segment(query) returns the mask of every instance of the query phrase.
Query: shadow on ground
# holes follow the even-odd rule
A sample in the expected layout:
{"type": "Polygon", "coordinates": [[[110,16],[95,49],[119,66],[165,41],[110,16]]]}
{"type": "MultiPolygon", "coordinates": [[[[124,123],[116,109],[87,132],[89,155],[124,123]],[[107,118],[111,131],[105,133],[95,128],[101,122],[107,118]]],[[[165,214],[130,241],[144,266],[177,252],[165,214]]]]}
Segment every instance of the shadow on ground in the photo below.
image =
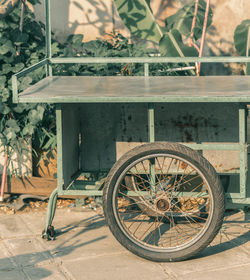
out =
{"type": "Polygon", "coordinates": [[[226,213],[224,222],[222,227],[216,238],[219,240],[216,244],[211,244],[203,251],[193,259],[198,259],[202,257],[206,257],[211,256],[236,248],[245,244],[250,241],[250,212],[244,214],[244,220],[239,218],[239,216],[233,217],[235,215],[240,214],[240,211],[237,210],[226,213]]]}
{"type": "MultiPolygon", "coordinates": [[[[89,234],[90,230],[97,229],[105,225],[104,218],[98,215],[96,215],[89,218],[81,220],[80,222],[71,224],[56,230],[58,241],[61,235],[65,234],[79,227],[83,227],[83,229],[79,231],[68,239],[64,241],[57,246],[52,249],[54,250],[46,250],[33,253],[20,254],[9,258],[4,258],[0,259],[0,279],[2,274],[8,278],[5,279],[13,279],[11,275],[7,276],[11,271],[15,270],[26,275],[25,271],[33,270],[31,272],[35,279],[42,279],[47,277],[53,274],[53,272],[41,266],[42,263],[48,261],[48,265],[55,262],[56,258],[65,256],[70,254],[78,248],[81,248],[92,243],[94,243],[104,239],[108,236],[104,235],[100,235],[99,237],[82,242],[77,238],[84,234],[89,234]],[[70,244],[68,245],[69,240],[70,244]]],[[[26,278],[30,280],[30,277],[26,278]]]]}
{"type": "MultiPolygon", "coordinates": [[[[8,258],[0,259],[0,273],[7,273],[14,270],[26,271],[28,270],[32,271],[32,275],[36,275],[34,279],[43,279],[53,274],[54,273],[45,267],[41,267],[45,261],[49,261],[49,264],[53,264],[56,260],[56,258],[68,255],[78,248],[80,248],[107,238],[107,235],[101,235],[96,238],[81,242],[79,238],[85,234],[91,234],[91,231],[95,229],[99,229],[106,225],[105,219],[99,215],[94,215],[94,216],[84,219],[78,222],[69,224],[61,228],[57,229],[57,241],[60,241],[60,237],[74,231],[78,228],[82,228],[72,235],[70,235],[70,239],[65,240],[51,250],[50,249],[38,252],[18,255],[8,258]]],[[[242,219],[242,216],[237,215],[237,211],[227,213],[223,226],[220,232],[217,236],[217,241],[208,247],[195,258],[196,259],[215,255],[240,246],[250,241],[250,213],[245,215],[245,220],[242,219]]]]}

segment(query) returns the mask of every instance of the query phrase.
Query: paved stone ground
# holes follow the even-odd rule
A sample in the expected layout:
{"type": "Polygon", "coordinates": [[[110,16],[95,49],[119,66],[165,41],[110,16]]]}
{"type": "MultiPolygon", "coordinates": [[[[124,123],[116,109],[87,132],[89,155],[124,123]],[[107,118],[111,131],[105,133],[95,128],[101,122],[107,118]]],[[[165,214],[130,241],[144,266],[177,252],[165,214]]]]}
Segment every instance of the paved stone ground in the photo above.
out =
{"type": "Polygon", "coordinates": [[[117,280],[130,279],[157,280],[168,279],[203,280],[218,279],[225,280],[249,279],[250,271],[250,213],[246,214],[238,211],[228,213],[221,231],[211,245],[195,258],[187,261],[175,263],[154,263],[140,258],[125,250],[115,239],[110,232],[102,216],[93,211],[89,212],[73,212],[67,209],[59,209],[56,213],[54,224],[59,233],[55,241],[46,241],[40,238],[45,220],[45,212],[27,213],[12,215],[0,215],[0,280],[47,279],[59,280],[64,279],[88,279],[92,280],[99,279],[113,279],[117,280]]]}

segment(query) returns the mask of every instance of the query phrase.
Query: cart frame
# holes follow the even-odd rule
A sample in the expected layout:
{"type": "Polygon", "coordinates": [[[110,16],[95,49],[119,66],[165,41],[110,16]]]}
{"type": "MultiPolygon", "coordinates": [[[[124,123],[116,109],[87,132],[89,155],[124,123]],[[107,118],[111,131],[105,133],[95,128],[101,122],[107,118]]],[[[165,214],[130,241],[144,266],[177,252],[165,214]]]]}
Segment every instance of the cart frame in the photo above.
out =
{"type": "MultiPolygon", "coordinates": [[[[13,102],[19,103],[18,79],[39,68],[44,67],[46,72],[46,76],[53,76],[52,70],[52,66],[56,64],[72,64],[76,63],[80,64],[129,63],[138,63],[144,65],[144,76],[150,76],[150,64],[155,63],[220,63],[250,63],[249,57],[160,57],[124,57],[120,58],[116,57],[109,58],[99,57],[71,57],[67,58],[57,57],[53,58],[51,51],[51,17],[50,0],[45,0],[46,31],[46,55],[45,59],[30,67],[23,70],[12,76],[13,102]]],[[[239,151],[239,159],[240,167],[238,172],[239,174],[240,193],[227,193],[226,195],[228,208],[242,208],[250,206],[250,197],[247,197],[247,180],[248,161],[247,126],[247,115],[248,111],[247,104],[248,100],[238,97],[239,108],[238,112],[239,120],[239,142],[228,144],[224,143],[218,144],[211,143],[203,144],[198,144],[182,143],[195,150],[218,150],[239,151]]],[[[62,140],[62,103],[68,102],[62,98],[56,105],[57,144],[57,155],[58,153],[57,166],[58,170],[57,177],[57,188],[51,195],[48,207],[46,230],[51,226],[55,211],[56,205],[57,195],[66,195],[93,196],[98,197],[102,196],[102,191],[97,188],[104,182],[96,182],[97,189],[88,189],[88,183],[82,185],[83,189],[79,190],[69,189],[63,189],[63,161],[62,157],[63,153],[62,140]]],[[[154,107],[154,102],[146,101],[148,105],[148,142],[155,142],[155,130],[154,107]]],[[[73,187],[82,183],[77,181],[78,173],[69,186],[73,187]]],[[[206,102],[215,102],[215,97],[211,96],[206,102]]],[[[176,99],[172,98],[169,102],[179,102],[178,96],[176,99]]],[[[227,102],[236,102],[229,97],[227,102]]],[[[126,102],[126,98],[123,99],[120,102],[126,102]]],[[[22,102],[27,101],[23,97],[22,102]]],[[[163,102],[160,99],[156,102],[163,102]]],[[[70,101],[74,103],[74,98],[70,101]]],[[[247,49],[250,49],[249,44],[247,49]]],[[[94,97],[92,102],[95,102],[94,97]]]]}

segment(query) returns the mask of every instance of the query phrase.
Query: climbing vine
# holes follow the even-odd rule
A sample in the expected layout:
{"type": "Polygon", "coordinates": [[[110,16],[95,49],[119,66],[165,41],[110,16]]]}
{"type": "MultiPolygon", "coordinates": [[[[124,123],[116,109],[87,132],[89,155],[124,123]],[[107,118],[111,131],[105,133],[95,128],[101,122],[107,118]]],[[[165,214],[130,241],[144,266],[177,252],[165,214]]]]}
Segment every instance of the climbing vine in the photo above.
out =
{"type": "MultiPolygon", "coordinates": [[[[19,4],[8,14],[4,17],[0,19],[0,141],[1,149],[8,150],[9,155],[14,151],[20,152],[21,147],[20,143],[20,139],[27,140],[35,131],[41,121],[46,122],[48,118],[44,112],[50,108],[46,104],[12,104],[11,76],[14,74],[44,58],[45,54],[44,45],[45,45],[44,26],[42,23],[36,21],[33,13],[25,4],[25,15],[21,19],[21,9],[22,1],[19,1],[19,4]]],[[[29,85],[38,81],[44,76],[44,72],[40,69],[19,80],[19,86],[20,90],[26,89],[29,85]]],[[[58,50],[57,43],[53,43],[53,50],[55,54],[58,50]]],[[[31,0],[34,5],[39,0],[31,0]]]]}

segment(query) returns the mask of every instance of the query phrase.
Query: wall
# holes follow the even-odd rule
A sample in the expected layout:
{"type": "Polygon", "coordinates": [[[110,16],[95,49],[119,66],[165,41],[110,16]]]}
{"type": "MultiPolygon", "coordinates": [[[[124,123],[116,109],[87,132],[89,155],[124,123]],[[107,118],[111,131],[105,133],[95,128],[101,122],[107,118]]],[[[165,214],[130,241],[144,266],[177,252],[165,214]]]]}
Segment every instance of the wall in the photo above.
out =
{"type": "MultiPolygon", "coordinates": [[[[128,36],[129,32],[123,24],[118,15],[116,9],[112,0],[51,0],[52,12],[52,27],[57,38],[62,41],[70,34],[75,33],[79,33],[84,34],[84,40],[87,41],[100,37],[104,37],[106,33],[118,30],[123,34],[128,36]]],[[[218,55],[232,53],[235,51],[233,45],[233,34],[236,27],[243,20],[249,18],[250,4],[250,0],[211,0],[212,8],[214,12],[213,24],[209,29],[206,46],[206,50],[218,55]]],[[[161,25],[165,17],[174,13],[178,7],[191,0],[151,0],[151,6],[155,16],[161,25]]],[[[35,12],[39,20],[43,20],[44,16],[44,9],[43,4],[35,6],[35,12]]]]}
{"type": "MultiPolygon", "coordinates": [[[[29,139],[25,141],[21,140],[19,142],[19,146],[20,152],[13,152],[11,155],[11,162],[8,167],[8,174],[11,173],[15,175],[22,176],[20,175],[27,176],[32,176],[32,154],[31,139],[29,139]]],[[[5,154],[4,147],[0,141],[0,174],[2,174],[4,166],[5,158],[5,154]]],[[[0,177],[0,181],[1,183],[1,179],[0,177]]]]}

